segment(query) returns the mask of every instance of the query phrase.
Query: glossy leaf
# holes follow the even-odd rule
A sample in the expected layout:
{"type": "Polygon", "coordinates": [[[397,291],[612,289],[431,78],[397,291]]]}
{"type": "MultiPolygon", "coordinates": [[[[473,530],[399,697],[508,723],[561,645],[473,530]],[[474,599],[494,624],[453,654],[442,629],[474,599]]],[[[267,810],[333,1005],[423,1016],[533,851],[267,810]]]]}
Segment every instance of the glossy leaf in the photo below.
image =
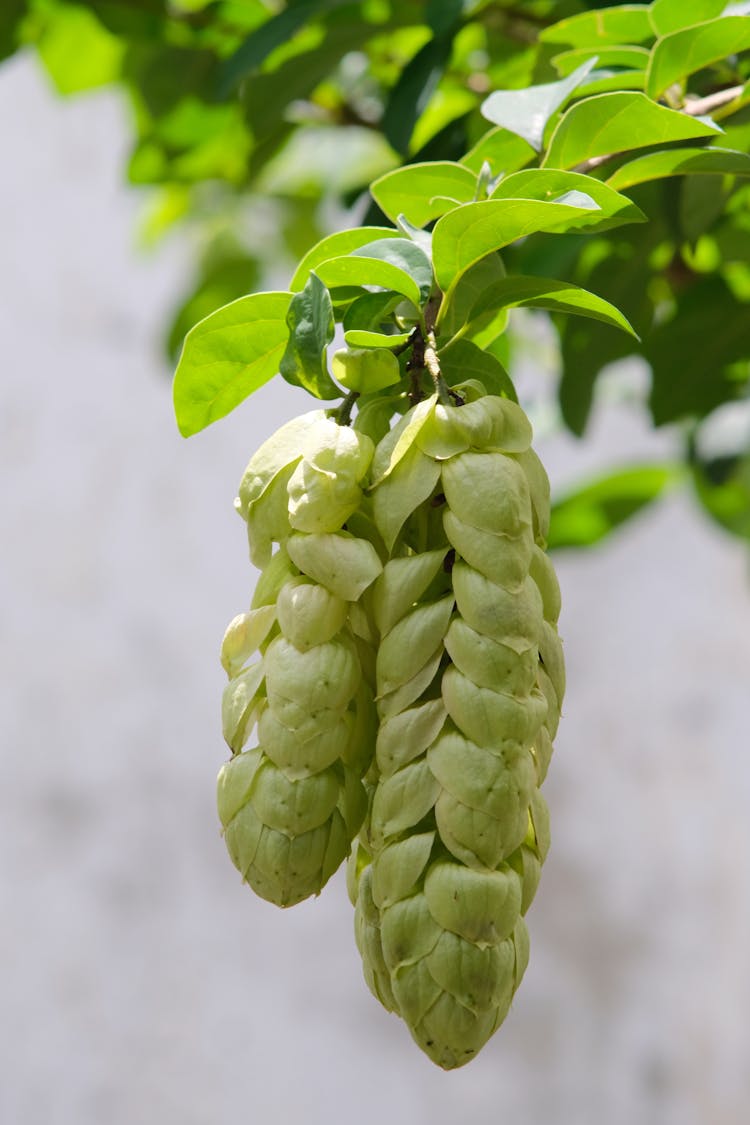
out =
{"type": "Polygon", "coordinates": [[[550,201],[560,200],[563,194],[576,191],[586,195],[598,205],[599,210],[582,213],[578,224],[572,225],[567,229],[601,230],[631,222],[646,222],[646,215],[628,197],[621,195],[609,185],[584,174],[547,168],[522,170],[503,178],[492,193],[491,199],[506,198],[531,198],[550,201]]]}
{"type": "Polygon", "coordinates": [[[613,531],[661,496],[681,479],[680,467],[670,464],[631,467],[617,471],[582,487],[552,504],[548,549],[590,546],[601,541],[613,531]]]}
{"type": "Polygon", "coordinates": [[[750,16],[736,16],[716,19],[695,27],[689,27],[666,36],[658,41],[654,47],[648,69],[645,89],[649,96],[656,99],[672,84],[711,64],[750,47],[750,16]]]}
{"type": "Polygon", "coordinates": [[[593,71],[579,89],[580,96],[590,96],[596,94],[627,90],[633,90],[642,91],[645,84],[645,70],[597,69],[593,71]]]}
{"type": "Polygon", "coordinates": [[[654,0],[650,7],[650,18],[654,29],[661,37],[683,28],[688,27],[718,17],[727,6],[726,0],[654,0]]]}
{"type": "Polygon", "coordinates": [[[407,343],[410,337],[410,332],[390,334],[359,330],[349,330],[344,333],[345,343],[353,348],[362,348],[366,347],[377,348],[387,348],[391,349],[407,343]]]}
{"type": "Polygon", "coordinates": [[[175,412],[180,433],[186,437],[198,432],[213,422],[223,417],[277,373],[289,334],[286,318],[291,294],[280,292],[252,294],[233,302],[204,319],[188,333],[175,375],[173,390],[175,412]]]}
{"type": "Polygon", "coordinates": [[[417,227],[421,227],[448,211],[453,205],[474,200],[477,184],[477,176],[460,164],[446,161],[407,165],[390,172],[376,180],[371,186],[371,194],[382,211],[395,222],[402,214],[417,227]]]}
{"type": "Polygon", "coordinates": [[[541,308],[551,311],[578,315],[599,321],[624,331],[637,339],[637,334],[623,314],[611,303],[585,289],[566,282],[534,277],[512,275],[490,286],[471,309],[469,324],[478,320],[499,309],[520,306],[541,308]]]}
{"type": "Polygon", "coordinates": [[[286,350],[281,360],[279,371],[284,378],[290,384],[302,387],[317,398],[332,399],[340,396],[340,391],[328,374],[326,355],[327,345],[332,342],[334,335],[334,319],[330,294],[316,274],[312,272],[303,290],[292,297],[287,314],[287,322],[290,334],[286,350]]]}
{"type": "Polygon", "coordinates": [[[556,231],[566,229],[567,224],[575,224],[584,208],[559,203],[531,200],[501,199],[467,204],[439,219],[433,231],[433,256],[436,279],[446,293],[472,265],[483,257],[521,238],[538,231],[556,231]]]}
{"type": "Polygon", "coordinates": [[[718,128],[678,112],[656,104],[642,93],[618,92],[593,96],[575,104],[563,115],[552,136],[543,164],[550,167],[571,168],[594,157],[691,138],[714,137],[721,132],[718,128]]]}
{"type": "Polygon", "coordinates": [[[385,227],[365,226],[337,232],[327,236],[310,249],[298,266],[290,283],[290,289],[293,293],[303,288],[311,271],[326,260],[344,255],[370,242],[383,238],[392,238],[394,234],[393,228],[385,227]]]}
{"type": "Polygon", "coordinates": [[[614,188],[623,189],[647,181],[676,176],[697,174],[720,175],[724,174],[746,176],[750,175],[750,154],[716,147],[702,148],[674,148],[645,155],[623,165],[608,178],[607,183],[614,188]]]}
{"type": "Polygon", "coordinates": [[[562,106],[595,66],[597,59],[590,59],[565,78],[557,82],[513,90],[496,91],[489,95],[481,105],[482,115],[488,120],[522,137],[537,151],[542,150],[544,133],[548,120],[562,106]]]}
{"type": "Polygon", "coordinates": [[[458,284],[452,291],[449,299],[444,300],[441,305],[437,321],[437,327],[440,333],[448,337],[454,336],[467,322],[473,307],[484,292],[493,284],[507,275],[500,254],[494,253],[483,258],[463,274],[458,284]]]}
{"type": "Polygon", "coordinates": [[[369,257],[349,255],[327,260],[316,267],[316,271],[321,279],[329,288],[375,286],[400,293],[407,298],[416,306],[420,306],[420,290],[414,279],[398,267],[389,262],[369,257]]]}
{"type": "Polygon", "coordinates": [[[614,44],[643,44],[653,41],[654,33],[647,5],[626,4],[581,13],[560,21],[542,29],[539,36],[540,42],[567,44],[575,48],[593,48],[614,44]]]}

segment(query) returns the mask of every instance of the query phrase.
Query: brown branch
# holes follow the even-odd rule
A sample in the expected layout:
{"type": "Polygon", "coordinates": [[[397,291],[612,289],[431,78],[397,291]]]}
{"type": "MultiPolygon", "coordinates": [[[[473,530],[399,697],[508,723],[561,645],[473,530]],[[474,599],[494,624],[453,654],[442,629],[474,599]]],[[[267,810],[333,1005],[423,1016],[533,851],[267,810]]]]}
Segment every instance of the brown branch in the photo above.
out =
{"type": "Polygon", "coordinates": [[[701,98],[692,98],[685,102],[681,111],[690,116],[701,116],[712,112],[727,105],[739,97],[744,88],[743,84],[723,89],[701,98]]]}

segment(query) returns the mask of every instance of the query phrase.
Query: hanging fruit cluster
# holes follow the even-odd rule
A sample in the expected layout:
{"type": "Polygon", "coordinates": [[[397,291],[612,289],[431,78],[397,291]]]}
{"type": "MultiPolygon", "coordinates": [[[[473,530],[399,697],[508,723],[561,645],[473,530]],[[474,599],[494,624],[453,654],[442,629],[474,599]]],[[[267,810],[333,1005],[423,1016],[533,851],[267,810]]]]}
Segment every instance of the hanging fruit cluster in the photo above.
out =
{"type": "Polygon", "coordinates": [[[308,413],[283,427],[252,457],[240,486],[237,508],[247,524],[251,560],[263,569],[250,610],[229,624],[221,656],[230,679],[223,700],[224,735],[234,755],[219,773],[219,812],[230,857],[257,894],[283,907],[318,893],[346,857],[357,939],[367,982],[378,1000],[404,1019],[419,1046],[442,1068],[460,1067],[474,1056],[504,1019],[527,963],[528,939],[524,918],[535,892],[549,840],[546,807],[539,791],[548,765],[564,689],[563,661],[556,628],[560,592],[544,549],[549,517],[549,486],[543,467],[531,447],[531,427],[520,406],[472,379],[448,389],[436,352],[417,327],[397,349],[408,357],[411,391],[380,395],[402,372],[394,352],[377,349],[337,353],[333,369],[356,386],[344,411],[308,413]],[[380,382],[352,425],[348,410],[370,375],[380,382]],[[431,378],[436,390],[426,396],[422,383],[431,378]]]}

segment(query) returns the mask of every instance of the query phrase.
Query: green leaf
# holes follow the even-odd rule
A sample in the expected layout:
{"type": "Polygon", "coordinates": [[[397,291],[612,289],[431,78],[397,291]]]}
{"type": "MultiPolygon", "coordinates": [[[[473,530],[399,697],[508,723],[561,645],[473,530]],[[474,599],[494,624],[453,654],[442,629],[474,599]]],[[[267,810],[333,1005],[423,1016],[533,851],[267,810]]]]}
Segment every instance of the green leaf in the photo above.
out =
{"type": "Polygon", "coordinates": [[[350,330],[344,332],[344,338],[347,345],[353,348],[363,348],[367,347],[391,349],[407,343],[411,337],[411,332],[388,334],[362,330],[350,330]]]}
{"type": "Polygon", "coordinates": [[[737,300],[723,280],[717,274],[700,278],[680,294],[673,318],[656,326],[645,340],[644,353],[652,368],[653,375],[650,404],[655,425],[660,425],[689,416],[704,416],[723,402],[739,396],[745,383],[732,375],[729,366],[750,357],[750,305],[737,300]]]}
{"type": "Polygon", "coordinates": [[[476,175],[462,165],[446,160],[408,165],[387,173],[372,184],[370,190],[373,197],[383,212],[395,222],[402,214],[417,227],[422,227],[461,202],[468,202],[474,199],[477,183],[476,175]]]}
{"type": "Polygon", "coordinates": [[[340,397],[340,391],[328,374],[326,351],[327,345],[334,339],[334,320],[331,299],[327,289],[315,273],[311,273],[303,290],[292,297],[287,314],[287,324],[290,331],[288,343],[280,364],[279,371],[286,381],[293,385],[300,386],[316,397],[322,399],[332,399],[340,397]]]}
{"type": "Polygon", "coordinates": [[[396,151],[404,154],[408,152],[411,139],[416,123],[423,115],[442,77],[452,51],[452,35],[448,33],[434,38],[427,42],[405,66],[390,94],[383,115],[381,126],[386,138],[396,151]]]}
{"type": "Polygon", "coordinates": [[[44,29],[37,43],[38,52],[59,94],[65,96],[111,83],[119,77],[125,52],[125,44],[106,30],[94,15],[82,8],[66,6],[51,10],[46,19],[44,29]]]}
{"type": "Polygon", "coordinates": [[[695,491],[706,512],[721,526],[731,533],[741,538],[750,540],[750,454],[717,457],[705,460],[695,460],[692,466],[695,491]]]}
{"type": "Polygon", "coordinates": [[[394,237],[394,229],[387,227],[366,226],[340,231],[327,236],[309,250],[298,266],[290,283],[290,291],[295,292],[303,288],[311,271],[328,259],[345,255],[358,248],[378,239],[394,237]]]}
{"type": "Polygon", "coordinates": [[[488,287],[506,276],[505,267],[499,254],[495,253],[483,258],[463,274],[458,284],[452,291],[450,299],[444,300],[441,306],[437,320],[437,326],[440,333],[448,337],[454,336],[468,321],[472,308],[488,287]]]}
{"type": "Polygon", "coordinates": [[[458,339],[439,349],[438,356],[442,375],[449,386],[454,386],[465,382],[470,379],[477,379],[482,382],[489,394],[508,397],[517,403],[517,395],[511,379],[503,366],[495,356],[467,340],[458,339]]]}
{"type": "Polygon", "coordinates": [[[645,83],[645,70],[596,69],[593,71],[579,89],[579,96],[590,96],[596,94],[627,90],[643,90],[645,83]]]}
{"type": "Polygon", "coordinates": [[[167,349],[170,359],[176,363],[187,332],[202,319],[223,306],[245,295],[254,289],[258,281],[258,261],[236,248],[232,248],[231,253],[219,255],[217,259],[207,262],[193,289],[174,312],[167,336],[167,349]]]}
{"type": "Polygon", "coordinates": [[[421,246],[407,238],[396,238],[379,240],[352,251],[352,256],[381,259],[399,268],[416,282],[422,302],[426,301],[432,290],[433,282],[432,267],[429,257],[421,246]]]}
{"type": "Polygon", "coordinates": [[[611,44],[641,44],[653,41],[654,33],[649,16],[648,5],[633,4],[610,7],[582,13],[562,20],[547,28],[543,28],[538,37],[542,43],[560,43],[582,48],[594,48],[611,44]]]}
{"type": "Polygon", "coordinates": [[[0,60],[14,53],[18,46],[18,33],[21,21],[27,10],[27,0],[4,0],[3,6],[0,12],[0,60]]]}
{"type": "Polygon", "coordinates": [[[581,211],[589,209],[559,203],[530,200],[502,199],[466,204],[439,219],[433,231],[433,257],[436,280],[446,294],[462,275],[479,259],[527,235],[540,231],[556,231],[565,229],[580,218],[581,211]]]}
{"type": "Polygon", "coordinates": [[[660,464],[629,467],[608,475],[580,488],[553,504],[548,544],[550,550],[566,547],[585,547],[600,542],[614,530],[658,498],[682,478],[682,470],[678,465],[660,464]]]}
{"type": "Polygon", "coordinates": [[[220,97],[225,98],[242,78],[260,66],[271,52],[292,38],[297,31],[316,14],[342,5],[348,0],[302,0],[301,4],[291,4],[253,30],[238,49],[224,61],[220,73],[218,93],[220,97]]]}
{"type": "Polygon", "coordinates": [[[590,59],[567,77],[557,82],[513,90],[495,91],[486,98],[480,107],[482,115],[488,120],[511,131],[524,139],[537,151],[542,151],[545,127],[552,115],[560,108],[596,65],[596,59],[590,59]]]}
{"type": "Polygon", "coordinates": [[[188,333],[174,379],[173,391],[175,412],[180,433],[186,437],[198,432],[224,416],[277,373],[289,333],[286,316],[290,301],[290,293],[268,292],[242,297],[205,318],[188,333]]]}
{"type": "Polygon", "coordinates": [[[638,335],[623,314],[611,303],[585,289],[567,282],[542,278],[513,275],[491,285],[471,310],[469,325],[497,309],[521,306],[542,308],[551,311],[578,315],[599,321],[622,330],[638,339],[638,335]]]}
{"type": "Polygon", "coordinates": [[[598,94],[573,105],[562,117],[553,134],[543,164],[550,167],[571,168],[594,157],[696,137],[714,137],[722,131],[716,127],[656,104],[643,94],[635,92],[598,94]]]}
{"type": "Polygon", "coordinates": [[[651,55],[647,49],[635,46],[616,46],[608,48],[578,48],[558,54],[551,61],[560,75],[564,76],[569,74],[588,59],[595,58],[598,70],[614,67],[632,70],[646,70],[651,55]]]}
{"type": "Polygon", "coordinates": [[[381,328],[389,315],[402,300],[401,295],[390,291],[385,292],[366,293],[352,302],[344,313],[343,326],[345,330],[353,330],[376,331],[381,328]]]}
{"type": "Polygon", "coordinates": [[[579,192],[588,195],[598,206],[599,210],[582,214],[579,222],[567,229],[603,230],[629,222],[645,222],[647,217],[628,197],[621,195],[609,185],[584,174],[545,168],[520,171],[505,177],[493,191],[491,198],[529,198],[551,201],[559,200],[564,193],[579,192]]]}
{"type": "Polygon", "coordinates": [[[342,286],[349,287],[362,287],[375,286],[400,293],[407,298],[418,308],[421,302],[420,290],[414,279],[398,267],[388,262],[374,258],[350,255],[327,260],[316,267],[316,271],[323,282],[330,288],[342,286]]]}
{"type": "Polygon", "coordinates": [[[654,0],[650,7],[650,18],[655,31],[662,37],[674,31],[718,17],[727,6],[727,0],[654,0]]]}
{"type": "Polygon", "coordinates": [[[611,186],[621,190],[643,182],[674,176],[698,174],[719,175],[725,174],[746,176],[750,175],[750,154],[716,147],[703,148],[676,148],[647,154],[623,165],[605,181],[611,186]]]}
{"type": "Polygon", "coordinates": [[[523,167],[535,157],[534,149],[525,140],[506,129],[497,127],[488,131],[461,160],[462,164],[478,175],[485,163],[489,165],[493,176],[509,173],[523,167]]]}
{"type": "Polygon", "coordinates": [[[693,27],[689,27],[666,36],[657,42],[652,52],[648,70],[645,90],[649,96],[655,99],[674,83],[711,64],[750,47],[750,17],[743,16],[721,18],[693,27]]]}
{"type": "Polygon", "coordinates": [[[427,0],[425,11],[425,21],[435,35],[441,35],[455,26],[461,19],[464,7],[464,0],[427,0]]]}

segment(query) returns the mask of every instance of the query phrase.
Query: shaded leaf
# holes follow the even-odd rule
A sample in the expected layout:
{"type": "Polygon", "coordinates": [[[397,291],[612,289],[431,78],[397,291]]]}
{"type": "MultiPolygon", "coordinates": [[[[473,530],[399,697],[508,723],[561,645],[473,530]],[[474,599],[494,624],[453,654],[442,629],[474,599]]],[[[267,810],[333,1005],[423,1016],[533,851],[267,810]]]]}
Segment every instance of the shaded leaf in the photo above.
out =
{"type": "Polygon", "coordinates": [[[599,542],[678,482],[683,474],[680,466],[668,464],[629,467],[615,472],[584,486],[552,504],[548,546],[550,550],[566,547],[585,547],[599,542]]]}
{"type": "Polygon", "coordinates": [[[575,104],[563,115],[552,136],[543,164],[550,167],[571,168],[594,157],[696,137],[712,137],[721,132],[718,128],[681,113],[656,104],[643,94],[636,92],[617,92],[593,96],[575,104]]]}
{"type": "Polygon", "coordinates": [[[361,256],[371,259],[380,259],[399,268],[417,283],[421,302],[426,301],[431,292],[433,283],[432,268],[430,260],[424,249],[418,244],[406,238],[382,239],[352,251],[352,256],[357,257],[361,256]]]}
{"type": "Polygon", "coordinates": [[[421,227],[443,214],[456,204],[473,200],[477,185],[476,175],[462,165],[447,161],[406,165],[388,173],[376,180],[370,187],[371,194],[383,212],[396,223],[401,214],[417,227],[421,227]]]}
{"type": "Polygon", "coordinates": [[[340,391],[328,374],[326,354],[327,345],[334,339],[334,318],[330,295],[325,286],[315,273],[311,273],[303,290],[292,297],[286,319],[290,334],[285,352],[281,360],[279,370],[286,381],[293,385],[300,386],[316,397],[322,399],[332,399],[340,396],[340,391]]]}
{"type": "Polygon", "coordinates": [[[648,69],[645,89],[647,94],[655,99],[674,83],[711,64],[750,47],[750,17],[737,16],[716,19],[694,27],[689,27],[666,36],[657,42],[652,52],[648,69]]]}
{"type": "Polygon", "coordinates": [[[0,16],[0,60],[12,54],[18,48],[18,31],[22,17],[26,14],[27,6],[26,0],[4,0],[0,16]]]}
{"type": "MultiPolygon", "coordinates": [[[[597,65],[597,69],[618,68],[634,70],[646,70],[651,53],[644,48],[633,46],[616,46],[608,48],[579,48],[561,53],[553,57],[551,61],[560,75],[568,75],[588,59],[595,58],[597,65]]],[[[588,77],[581,87],[585,87],[588,77]]]]}
{"type": "Polygon", "coordinates": [[[343,321],[344,330],[352,330],[375,331],[379,330],[388,316],[403,299],[401,295],[390,291],[384,292],[366,293],[353,301],[344,314],[343,321]]]}
{"type": "Polygon", "coordinates": [[[750,305],[737,300],[724,281],[717,274],[700,278],[680,294],[674,318],[656,326],[645,341],[644,353],[652,368],[653,376],[650,405],[655,425],[659,425],[692,415],[703,416],[726,400],[738,397],[746,383],[728,368],[732,364],[750,359],[750,305]]]}
{"type": "Polygon", "coordinates": [[[560,108],[596,65],[596,59],[590,59],[565,78],[557,82],[513,90],[495,91],[486,98],[480,107],[482,115],[494,124],[501,126],[523,138],[537,151],[542,150],[545,127],[552,115],[560,108]]]}
{"type": "Polygon", "coordinates": [[[495,356],[467,340],[461,339],[451,342],[440,349],[438,354],[442,375],[449,386],[460,384],[470,379],[476,379],[482,382],[489,394],[502,395],[517,402],[517,395],[511,379],[503,366],[495,356]]]}
{"type": "Polygon", "coordinates": [[[268,292],[242,297],[204,319],[188,333],[174,379],[173,392],[175,412],[179,429],[183,436],[190,436],[226,415],[247,397],[276,374],[289,334],[286,318],[291,294],[280,292],[268,292]]]}
{"type": "Polygon", "coordinates": [[[750,540],[750,453],[745,454],[693,461],[691,466],[693,483],[697,496],[707,513],[724,529],[741,538],[750,540]]]}
{"type": "Polygon", "coordinates": [[[655,36],[649,15],[648,5],[633,4],[609,7],[572,16],[541,30],[539,36],[540,42],[568,44],[573,47],[594,48],[611,44],[642,44],[652,42],[655,36]]]}
{"type": "Polygon", "coordinates": [[[386,138],[397,152],[407,153],[415,125],[424,113],[427,106],[440,81],[451,54],[452,46],[452,35],[444,34],[433,38],[424,45],[406,65],[390,93],[383,115],[381,126],[386,138]]]}
{"type": "Polygon", "coordinates": [[[494,253],[483,258],[463,274],[459,283],[452,291],[449,299],[444,300],[441,305],[437,321],[439,332],[448,337],[452,337],[467,323],[472,309],[476,302],[489,286],[505,277],[506,273],[500,254],[494,253]]]}

